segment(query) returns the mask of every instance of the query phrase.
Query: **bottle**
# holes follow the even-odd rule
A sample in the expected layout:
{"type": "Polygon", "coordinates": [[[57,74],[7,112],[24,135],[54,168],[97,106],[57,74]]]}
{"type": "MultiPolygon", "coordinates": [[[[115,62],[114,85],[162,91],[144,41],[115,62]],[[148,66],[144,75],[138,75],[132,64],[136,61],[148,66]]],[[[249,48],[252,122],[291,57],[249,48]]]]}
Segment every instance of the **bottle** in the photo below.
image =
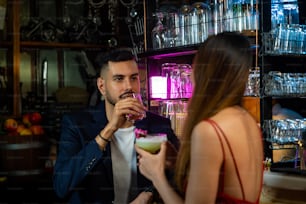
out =
{"type": "Polygon", "coordinates": [[[179,39],[181,45],[189,45],[191,42],[191,34],[192,36],[191,29],[191,25],[190,14],[191,6],[187,4],[183,4],[180,9],[179,12],[179,34],[180,32],[179,39]]]}
{"type": "Polygon", "coordinates": [[[297,0],[283,0],[283,11],[285,24],[299,24],[299,9],[297,0]]]}
{"type": "Polygon", "coordinates": [[[42,89],[43,97],[43,101],[46,102],[47,102],[48,90],[48,85],[47,81],[48,77],[48,62],[46,58],[45,58],[42,63],[42,81],[43,91],[42,89]]]}
{"type": "Polygon", "coordinates": [[[209,32],[209,25],[211,18],[211,14],[210,7],[206,4],[202,2],[196,2],[192,4],[192,11],[194,14],[194,32],[192,32],[196,35],[194,35],[195,39],[194,38],[194,43],[197,43],[204,42],[208,36],[209,32]]]}

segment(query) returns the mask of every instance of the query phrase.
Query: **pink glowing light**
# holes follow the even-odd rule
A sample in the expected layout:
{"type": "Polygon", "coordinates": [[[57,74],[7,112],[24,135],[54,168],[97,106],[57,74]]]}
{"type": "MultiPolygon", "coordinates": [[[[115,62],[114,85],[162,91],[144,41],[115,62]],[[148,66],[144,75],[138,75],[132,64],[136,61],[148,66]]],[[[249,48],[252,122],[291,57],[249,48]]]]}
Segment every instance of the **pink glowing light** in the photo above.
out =
{"type": "Polygon", "coordinates": [[[151,98],[159,98],[163,99],[167,98],[167,79],[166,77],[158,76],[152,76],[150,77],[151,91],[150,89],[151,98]]]}

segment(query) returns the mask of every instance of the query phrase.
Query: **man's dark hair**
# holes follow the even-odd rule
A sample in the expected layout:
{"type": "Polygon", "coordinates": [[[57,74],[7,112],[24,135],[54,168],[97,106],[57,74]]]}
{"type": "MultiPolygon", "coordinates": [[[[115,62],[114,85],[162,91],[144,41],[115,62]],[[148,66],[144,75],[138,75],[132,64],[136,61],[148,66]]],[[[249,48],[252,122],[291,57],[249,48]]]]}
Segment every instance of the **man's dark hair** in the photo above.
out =
{"type": "Polygon", "coordinates": [[[95,64],[95,66],[98,74],[101,70],[102,69],[107,66],[109,61],[116,62],[118,62],[130,60],[135,60],[135,56],[133,53],[132,49],[128,48],[115,48],[113,49],[108,51],[100,54],[96,57],[95,64]]]}

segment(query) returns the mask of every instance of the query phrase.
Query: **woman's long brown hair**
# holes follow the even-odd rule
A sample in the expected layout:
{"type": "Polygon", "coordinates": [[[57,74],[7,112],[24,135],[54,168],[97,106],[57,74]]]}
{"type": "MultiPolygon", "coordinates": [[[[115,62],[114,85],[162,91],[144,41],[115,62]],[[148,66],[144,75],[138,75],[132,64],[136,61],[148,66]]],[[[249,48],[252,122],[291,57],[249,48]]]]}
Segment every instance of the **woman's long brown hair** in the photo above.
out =
{"type": "Polygon", "coordinates": [[[188,115],[183,130],[183,135],[181,139],[181,144],[176,165],[175,180],[178,188],[182,194],[184,194],[187,182],[190,162],[190,147],[191,135],[194,127],[201,121],[214,115],[224,108],[236,105],[241,105],[241,101],[244,93],[250,69],[252,65],[252,56],[249,42],[247,38],[236,32],[225,32],[214,36],[210,36],[199,48],[193,63],[193,70],[194,88],[192,97],[189,102],[188,107],[188,115]]]}

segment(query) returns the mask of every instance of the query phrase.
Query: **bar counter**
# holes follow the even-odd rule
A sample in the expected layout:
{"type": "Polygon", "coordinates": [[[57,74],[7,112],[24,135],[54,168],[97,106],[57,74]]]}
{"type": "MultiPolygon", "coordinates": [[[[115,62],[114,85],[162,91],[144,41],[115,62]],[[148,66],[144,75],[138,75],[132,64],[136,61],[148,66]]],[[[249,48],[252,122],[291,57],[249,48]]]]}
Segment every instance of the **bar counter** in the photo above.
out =
{"type": "Polygon", "coordinates": [[[287,203],[290,204],[306,204],[306,175],[296,175],[283,172],[277,172],[265,171],[264,176],[263,187],[260,202],[262,204],[280,203],[283,204],[287,203]]]}

